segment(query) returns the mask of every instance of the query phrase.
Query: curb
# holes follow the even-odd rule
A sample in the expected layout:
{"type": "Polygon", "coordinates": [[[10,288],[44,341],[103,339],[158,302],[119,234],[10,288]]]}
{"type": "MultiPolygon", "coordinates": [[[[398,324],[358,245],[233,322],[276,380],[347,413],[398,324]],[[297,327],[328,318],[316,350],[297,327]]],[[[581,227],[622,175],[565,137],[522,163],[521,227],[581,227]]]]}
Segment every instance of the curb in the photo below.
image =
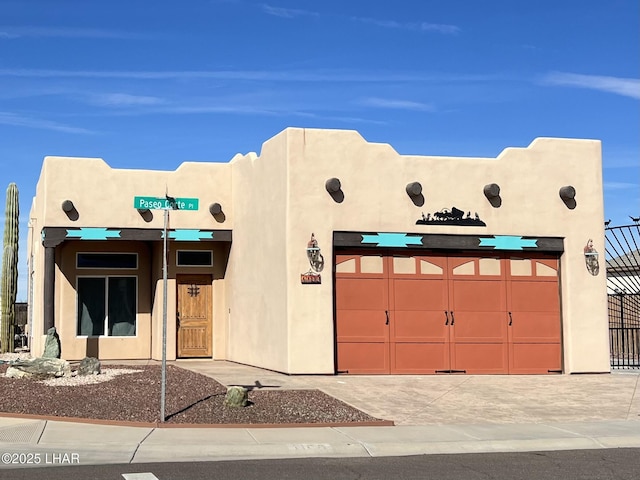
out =
{"type": "Polygon", "coordinates": [[[52,421],[94,425],[151,428],[167,428],[171,429],[176,428],[236,428],[240,429],[255,428],[307,428],[314,427],[318,428],[345,427],[386,427],[395,426],[393,421],[386,420],[353,422],[299,423],[282,423],[272,424],[266,423],[244,424],[208,424],[174,423],[148,422],[125,421],[101,419],[92,419],[76,417],[63,417],[47,415],[8,413],[0,412],[0,418],[12,418],[30,420],[52,421]]]}

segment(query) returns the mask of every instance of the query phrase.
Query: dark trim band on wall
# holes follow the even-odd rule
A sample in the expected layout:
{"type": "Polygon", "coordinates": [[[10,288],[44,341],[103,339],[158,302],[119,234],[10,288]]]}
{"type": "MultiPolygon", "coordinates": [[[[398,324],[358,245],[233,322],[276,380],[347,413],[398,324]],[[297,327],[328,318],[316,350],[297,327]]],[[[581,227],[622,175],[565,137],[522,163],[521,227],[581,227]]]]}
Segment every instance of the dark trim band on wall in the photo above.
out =
{"type": "Polygon", "coordinates": [[[560,252],[564,251],[563,237],[542,237],[507,235],[464,235],[442,234],[402,233],[391,232],[333,232],[333,243],[335,247],[353,247],[392,248],[447,250],[500,251],[521,251],[560,252]]]}
{"type": "MultiPolygon", "coordinates": [[[[163,229],[108,228],[98,227],[43,227],[42,232],[42,239],[44,247],[55,247],[68,240],[118,240],[141,241],[162,241],[163,229]]],[[[232,242],[232,230],[177,229],[171,229],[169,233],[169,239],[179,241],[211,241],[232,242]]]]}
{"type": "Polygon", "coordinates": [[[45,247],[44,274],[44,290],[43,294],[44,310],[43,314],[44,324],[44,332],[46,333],[50,328],[54,326],[55,310],[54,305],[55,283],[55,247],[45,247]]]}

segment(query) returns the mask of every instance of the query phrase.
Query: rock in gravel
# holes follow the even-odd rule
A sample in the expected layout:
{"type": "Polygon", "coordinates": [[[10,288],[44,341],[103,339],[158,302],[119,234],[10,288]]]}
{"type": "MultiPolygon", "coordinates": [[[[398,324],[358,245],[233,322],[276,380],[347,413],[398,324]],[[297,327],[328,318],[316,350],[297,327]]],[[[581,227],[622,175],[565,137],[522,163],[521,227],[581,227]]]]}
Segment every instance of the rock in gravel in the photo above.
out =
{"type": "Polygon", "coordinates": [[[101,365],[100,361],[96,358],[92,357],[85,357],[80,363],[77,372],[77,376],[97,375],[101,373],[101,365]]]}
{"type": "Polygon", "coordinates": [[[247,406],[248,400],[248,389],[238,386],[232,386],[227,389],[227,391],[224,402],[225,405],[231,407],[243,407],[247,406]]]}
{"type": "Polygon", "coordinates": [[[55,326],[48,329],[46,338],[45,342],[44,351],[42,357],[47,358],[60,358],[61,353],[60,350],[60,341],[55,326]]]}
{"type": "Polygon", "coordinates": [[[33,359],[19,360],[10,365],[6,372],[5,376],[9,378],[34,378],[43,379],[55,377],[71,376],[71,369],[68,361],[56,358],[35,358],[33,359]]]}

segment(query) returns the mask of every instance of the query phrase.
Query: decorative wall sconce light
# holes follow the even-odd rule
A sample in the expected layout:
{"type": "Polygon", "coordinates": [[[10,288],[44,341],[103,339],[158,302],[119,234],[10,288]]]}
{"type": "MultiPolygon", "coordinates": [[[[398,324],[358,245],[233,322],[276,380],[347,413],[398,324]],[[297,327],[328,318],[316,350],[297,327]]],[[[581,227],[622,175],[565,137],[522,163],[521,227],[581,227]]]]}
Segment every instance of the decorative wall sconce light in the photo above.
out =
{"type": "Polygon", "coordinates": [[[209,211],[213,216],[218,215],[222,212],[222,207],[220,203],[213,203],[209,205],[209,211]]]}
{"type": "Polygon", "coordinates": [[[598,275],[599,271],[599,264],[598,259],[599,255],[596,249],[594,248],[592,239],[589,239],[583,250],[584,252],[586,267],[589,273],[594,276],[598,275]]]}
{"type": "Polygon", "coordinates": [[[575,200],[576,192],[575,188],[570,185],[561,187],[559,191],[559,195],[562,200],[569,209],[574,209],[577,205],[575,200]]]}
{"type": "Polygon", "coordinates": [[[485,196],[491,205],[495,208],[500,207],[502,202],[500,195],[500,186],[495,183],[491,183],[484,186],[483,191],[485,196]]]}
{"type": "Polygon", "coordinates": [[[68,213],[74,210],[76,208],[75,207],[72,201],[67,199],[62,202],[61,207],[64,212],[68,213]]]}
{"type": "Polygon", "coordinates": [[[321,284],[321,276],[320,272],[323,270],[324,264],[324,258],[321,253],[318,243],[313,233],[312,234],[306,248],[307,257],[311,268],[305,273],[301,274],[301,284],[321,284]]]}
{"type": "Polygon", "coordinates": [[[339,179],[335,177],[328,179],[325,183],[325,188],[330,195],[336,203],[342,203],[344,200],[344,193],[341,188],[341,183],[339,179]]]}
{"type": "Polygon", "coordinates": [[[319,273],[323,270],[324,264],[324,259],[322,255],[317,241],[313,233],[312,232],[311,238],[307,244],[306,250],[308,259],[312,270],[319,273]]]}

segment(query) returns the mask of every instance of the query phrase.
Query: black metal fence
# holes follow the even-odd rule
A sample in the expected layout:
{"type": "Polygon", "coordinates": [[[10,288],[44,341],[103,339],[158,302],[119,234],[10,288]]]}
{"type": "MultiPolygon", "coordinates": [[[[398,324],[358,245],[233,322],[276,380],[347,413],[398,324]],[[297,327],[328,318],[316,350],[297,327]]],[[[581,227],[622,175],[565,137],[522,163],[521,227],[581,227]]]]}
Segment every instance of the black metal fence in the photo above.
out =
{"type": "Polygon", "coordinates": [[[640,295],[613,294],[608,296],[609,314],[610,348],[611,356],[611,366],[615,368],[640,368],[640,309],[637,308],[640,301],[640,295]]]}
{"type": "Polygon", "coordinates": [[[606,229],[607,281],[610,341],[611,364],[612,368],[640,368],[640,225],[636,224],[606,229]]]}

